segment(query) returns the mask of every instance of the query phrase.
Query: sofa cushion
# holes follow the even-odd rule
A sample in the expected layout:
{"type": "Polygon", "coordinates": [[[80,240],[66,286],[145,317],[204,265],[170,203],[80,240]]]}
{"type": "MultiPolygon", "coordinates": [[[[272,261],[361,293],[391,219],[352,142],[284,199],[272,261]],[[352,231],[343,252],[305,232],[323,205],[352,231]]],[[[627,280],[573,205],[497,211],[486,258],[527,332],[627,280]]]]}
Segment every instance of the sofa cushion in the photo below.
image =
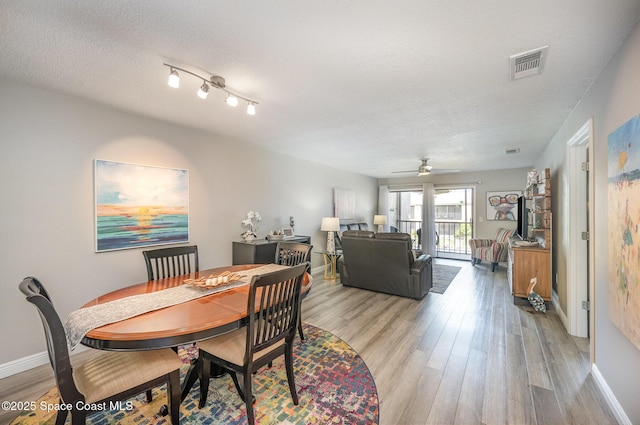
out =
{"type": "Polygon", "coordinates": [[[393,240],[402,241],[406,242],[406,246],[410,267],[417,257],[412,249],[412,244],[413,242],[409,234],[405,233],[398,233],[394,232],[382,233],[383,232],[375,234],[375,238],[381,240],[393,240]]]}
{"type": "Polygon", "coordinates": [[[371,231],[355,230],[348,230],[343,232],[342,237],[368,238],[374,238],[375,234],[375,233],[371,231]]]}

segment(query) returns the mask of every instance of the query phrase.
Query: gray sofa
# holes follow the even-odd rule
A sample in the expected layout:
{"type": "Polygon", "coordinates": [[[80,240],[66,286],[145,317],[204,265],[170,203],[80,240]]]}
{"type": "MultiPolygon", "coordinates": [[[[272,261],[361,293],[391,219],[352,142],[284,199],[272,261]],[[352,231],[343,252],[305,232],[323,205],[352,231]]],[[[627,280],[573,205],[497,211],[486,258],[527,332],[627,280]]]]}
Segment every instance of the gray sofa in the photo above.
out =
{"type": "Polygon", "coordinates": [[[370,231],[348,230],[343,233],[341,238],[343,255],[339,262],[340,281],[343,285],[417,299],[423,298],[429,291],[432,285],[432,259],[430,255],[422,254],[417,257],[411,247],[412,242],[410,235],[403,233],[375,233],[370,231]]]}

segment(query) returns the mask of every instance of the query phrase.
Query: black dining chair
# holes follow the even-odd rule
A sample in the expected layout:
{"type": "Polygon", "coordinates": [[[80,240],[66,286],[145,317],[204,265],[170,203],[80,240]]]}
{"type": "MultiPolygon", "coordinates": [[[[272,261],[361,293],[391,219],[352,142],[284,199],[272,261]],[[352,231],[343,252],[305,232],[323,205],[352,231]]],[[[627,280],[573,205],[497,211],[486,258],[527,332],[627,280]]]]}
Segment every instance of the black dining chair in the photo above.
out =
{"type": "Polygon", "coordinates": [[[199,271],[198,249],[196,244],[191,246],[186,246],[166,248],[143,251],[148,275],[148,280],[154,280],[186,274],[199,271]]]}
{"type": "Polygon", "coordinates": [[[154,387],[167,383],[168,409],[172,425],[179,425],[180,389],[180,369],[182,362],[171,349],[124,352],[109,352],[73,368],[70,361],[65,330],[47,292],[39,280],[33,277],[27,277],[19,285],[19,289],[36,308],[40,314],[45,333],[49,357],[60,396],[60,404],[69,405],[70,409],[59,409],[56,419],[56,425],[63,425],[70,410],[73,425],[84,424],[87,416],[97,412],[84,408],[93,404],[100,405],[104,403],[108,406],[114,401],[123,401],[154,387]]]}
{"type": "MultiPolygon", "coordinates": [[[[165,248],[144,251],[142,252],[144,257],[149,281],[159,279],[171,277],[199,271],[199,267],[198,248],[196,244],[191,246],[185,246],[165,248]]],[[[151,391],[147,391],[146,395],[148,403],[152,401],[152,396],[151,391]]],[[[177,353],[179,347],[173,347],[173,350],[177,353]]]]}
{"type": "MultiPolygon", "coordinates": [[[[282,265],[293,266],[304,263],[310,262],[310,258],[313,245],[300,243],[282,241],[277,243],[276,252],[275,263],[282,265]]],[[[304,335],[302,327],[301,314],[298,326],[298,330],[301,340],[304,341],[304,335]]]]}
{"type": "Polygon", "coordinates": [[[247,326],[220,336],[198,342],[199,352],[200,399],[198,407],[202,408],[206,403],[212,362],[230,372],[235,385],[246,406],[248,424],[253,425],[255,420],[252,390],[252,375],[261,368],[284,354],[286,372],[293,403],[298,406],[298,399],[293,371],[293,345],[300,311],[302,278],[309,264],[304,263],[296,266],[271,273],[254,276],[250,282],[247,310],[249,322],[247,326]],[[243,386],[239,384],[237,374],[242,375],[243,386]]]}

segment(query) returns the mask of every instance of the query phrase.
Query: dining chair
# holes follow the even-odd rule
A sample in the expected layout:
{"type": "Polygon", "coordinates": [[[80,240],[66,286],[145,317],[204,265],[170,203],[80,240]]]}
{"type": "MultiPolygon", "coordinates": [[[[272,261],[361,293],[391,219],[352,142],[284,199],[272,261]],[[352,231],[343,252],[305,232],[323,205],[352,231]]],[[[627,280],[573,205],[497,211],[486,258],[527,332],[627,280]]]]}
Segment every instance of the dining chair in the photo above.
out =
{"type": "MultiPolygon", "coordinates": [[[[310,262],[310,258],[313,245],[300,243],[282,241],[277,243],[276,250],[275,264],[293,266],[304,263],[310,262]]],[[[298,325],[298,330],[301,340],[304,341],[304,335],[302,327],[301,314],[298,325]]]]}
{"type": "MultiPolygon", "coordinates": [[[[191,246],[185,246],[165,248],[144,251],[142,252],[144,257],[149,281],[176,276],[199,271],[199,267],[198,248],[196,244],[191,246]]],[[[147,391],[146,395],[148,403],[152,401],[152,395],[151,391],[147,391]]],[[[173,347],[173,350],[177,353],[179,347],[173,347]]]]}
{"type": "Polygon", "coordinates": [[[212,362],[229,371],[238,392],[246,406],[248,424],[253,425],[255,420],[252,389],[252,375],[265,365],[269,364],[275,359],[284,355],[286,372],[293,403],[298,406],[298,399],[293,371],[293,346],[300,309],[300,298],[302,279],[309,264],[305,263],[293,267],[266,274],[254,276],[251,280],[247,305],[248,325],[244,327],[217,337],[198,342],[199,352],[200,399],[198,407],[202,408],[206,403],[212,362]],[[242,388],[239,383],[237,373],[243,376],[242,388]]]}
{"type": "Polygon", "coordinates": [[[96,413],[95,407],[111,406],[113,402],[121,402],[154,387],[167,383],[168,411],[172,424],[179,425],[180,389],[180,368],[182,363],[176,354],[170,349],[124,352],[111,352],[92,359],[76,367],[71,366],[65,330],[48,294],[39,280],[33,277],[26,277],[19,285],[20,290],[37,309],[40,315],[44,329],[50,361],[60,396],[60,403],[70,408],[58,410],[55,425],[63,425],[70,410],[73,425],[84,424],[87,416],[96,413]]]}
{"type": "Polygon", "coordinates": [[[153,280],[176,276],[199,271],[198,249],[196,244],[191,246],[186,246],[166,248],[143,251],[148,275],[148,280],[153,280]]]}

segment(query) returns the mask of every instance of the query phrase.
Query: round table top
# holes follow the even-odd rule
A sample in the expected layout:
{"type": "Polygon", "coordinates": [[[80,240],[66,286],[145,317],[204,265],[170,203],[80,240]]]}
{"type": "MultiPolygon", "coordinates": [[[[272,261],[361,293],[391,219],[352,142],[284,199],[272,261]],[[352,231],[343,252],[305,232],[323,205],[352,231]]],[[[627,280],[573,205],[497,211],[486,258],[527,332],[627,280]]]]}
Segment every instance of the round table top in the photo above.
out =
{"type": "MultiPolygon", "coordinates": [[[[139,350],[172,347],[212,337],[239,328],[246,319],[249,285],[233,288],[186,302],[146,313],[118,322],[99,327],[87,333],[81,343],[87,346],[107,350],[139,350]]],[[[131,296],[158,291],[181,285],[185,279],[196,279],[225,271],[236,272],[262,266],[260,264],[219,267],[179,276],[151,281],[123,288],[101,296],[87,303],[82,307],[88,307],[131,296]]],[[[303,297],[310,291],[313,281],[309,274],[305,274],[302,289],[303,297]]]]}

